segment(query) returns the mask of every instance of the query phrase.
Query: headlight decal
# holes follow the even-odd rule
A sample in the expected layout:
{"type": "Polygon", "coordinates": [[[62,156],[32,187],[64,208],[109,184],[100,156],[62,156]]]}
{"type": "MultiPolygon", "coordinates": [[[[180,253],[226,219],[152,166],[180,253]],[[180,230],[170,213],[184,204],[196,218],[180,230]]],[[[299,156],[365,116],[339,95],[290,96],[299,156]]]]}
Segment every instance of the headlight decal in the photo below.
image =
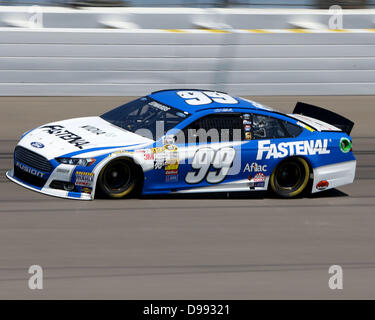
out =
{"type": "Polygon", "coordinates": [[[62,164],[72,165],[76,165],[85,167],[90,166],[95,163],[96,159],[94,158],[76,158],[58,157],[60,158],[56,158],[56,161],[62,164]]]}

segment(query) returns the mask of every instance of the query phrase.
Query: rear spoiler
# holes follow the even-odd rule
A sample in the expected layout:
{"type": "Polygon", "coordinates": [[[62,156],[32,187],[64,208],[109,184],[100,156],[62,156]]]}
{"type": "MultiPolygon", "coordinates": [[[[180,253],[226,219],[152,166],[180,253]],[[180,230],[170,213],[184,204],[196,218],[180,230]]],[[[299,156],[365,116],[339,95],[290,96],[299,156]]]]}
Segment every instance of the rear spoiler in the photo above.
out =
{"type": "Polygon", "coordinates": [[[331,111],[312,105],[300,102],[297,102],[293,112],[295,114],[299,114],[313,118],[325,122],[334,126],[340,129],[345,132],[349,135],[354,125],[354,123],[346,118],[331,111]]]}

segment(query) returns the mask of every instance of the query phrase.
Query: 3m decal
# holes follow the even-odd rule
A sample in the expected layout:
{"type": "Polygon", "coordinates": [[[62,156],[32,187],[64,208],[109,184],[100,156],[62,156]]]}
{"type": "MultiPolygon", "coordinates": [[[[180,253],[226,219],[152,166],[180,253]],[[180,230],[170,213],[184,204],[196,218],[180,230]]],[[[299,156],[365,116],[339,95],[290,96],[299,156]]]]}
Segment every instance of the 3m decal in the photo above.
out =
{"type": "Polygon", "coordinates": [[[216,184],[222,182],[226,177],[234,160],[235,156],[235,150],[229,147],[225,147],[216,151],[210,148],[204,148],[198,149],[194,156],[192,160],[192,169],[196,169],[194,171],[188,172],[185,178],[185,181],[190,184],[196,184],[202,182],[205,178],[208,183],[216,184]],[[209,171],[211,167],[215,170],[209,171]]]}
{"type": "Polygon", "coordinates": [[[314,155],[318,154],[321,155],[326,154],[330,154],[330,150],[328,148],[328,139],[318,140],[301,141],[291,142],[283,142],[276,144],[271,144],[269,140],[262,140],[258,142],[258,150],[256,160],[262,160],[265,154],[265,159],[269,159],[273,158],[275,159],[293,155],[314,155]]]}
{"type": "Polygon", "coordinates": [[[145,161],[150,160],[154,160],[154,154],[152,153],[144,153],[144,160],[147,160],[145,161]]]}

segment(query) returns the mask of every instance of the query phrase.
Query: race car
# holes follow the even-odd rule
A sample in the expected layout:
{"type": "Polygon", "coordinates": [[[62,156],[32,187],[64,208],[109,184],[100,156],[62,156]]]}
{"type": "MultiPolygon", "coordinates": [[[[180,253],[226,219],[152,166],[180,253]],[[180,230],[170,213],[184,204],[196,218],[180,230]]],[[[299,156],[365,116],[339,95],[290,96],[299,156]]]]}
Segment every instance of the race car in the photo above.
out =
{"type": "Polygon", "coordinates": [[[285,114],[250,100],[211,90],[183,89],[169,89],[155,92],[120,106],[97,117],[82,117],[45,124],[23,134],[14,151],[14,166],[6,175],[12,181],[26,188],[48,195],[71,199],[92,200],[98,195],[113,198],[122,198],[136,195],[246,191],[271,191],[280,197],[289,198],[322,191],[352,183],[355,177],[356,161],[352,148],[350,133],[354,124],[349,120],[337,114],[322,108],[298,102],[292,114],[285,114]]]}

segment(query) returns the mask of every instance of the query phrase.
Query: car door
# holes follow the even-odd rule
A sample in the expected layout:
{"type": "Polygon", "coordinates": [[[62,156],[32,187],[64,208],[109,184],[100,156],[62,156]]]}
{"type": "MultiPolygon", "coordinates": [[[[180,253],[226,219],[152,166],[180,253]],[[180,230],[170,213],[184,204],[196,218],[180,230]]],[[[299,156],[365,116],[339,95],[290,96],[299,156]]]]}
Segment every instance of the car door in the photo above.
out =
{"type": "MultiPolygon", "coordinates": [[[[184,142],[179,144],[180,159],[179,170],[179,179],[178,188],[185,189],[210,188],[206,191],[223,189],[222,185],[229,187],[232,182],[238,179],[238,175],[241,171],[241,145],[243,142],[243,127],[241,119],[241,114],[233,112],[225,113],[221,112],[204,116],[196,120],[181,131],[183,136],[184,142]]],[[[180,136],[177,140],[182,141],[180,136]]]]}

